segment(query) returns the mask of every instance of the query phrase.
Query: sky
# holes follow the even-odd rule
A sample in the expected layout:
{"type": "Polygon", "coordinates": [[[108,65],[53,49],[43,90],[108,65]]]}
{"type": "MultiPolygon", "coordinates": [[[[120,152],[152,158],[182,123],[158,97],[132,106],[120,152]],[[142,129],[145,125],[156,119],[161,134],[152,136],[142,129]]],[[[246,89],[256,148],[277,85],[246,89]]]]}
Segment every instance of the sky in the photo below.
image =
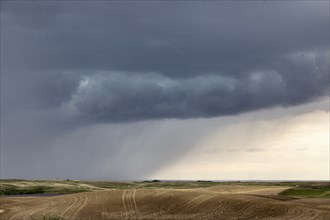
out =
{"type": "Polygon", "coordinates": [[[49,1],[28,1],[6,0],[1,2],[1,49],[1,121],[0,178],[44,179],[49,178],[131,180],[158,179],[262,180],[330,180],[329,125],[329,37],[329,1],[49,1]]]}

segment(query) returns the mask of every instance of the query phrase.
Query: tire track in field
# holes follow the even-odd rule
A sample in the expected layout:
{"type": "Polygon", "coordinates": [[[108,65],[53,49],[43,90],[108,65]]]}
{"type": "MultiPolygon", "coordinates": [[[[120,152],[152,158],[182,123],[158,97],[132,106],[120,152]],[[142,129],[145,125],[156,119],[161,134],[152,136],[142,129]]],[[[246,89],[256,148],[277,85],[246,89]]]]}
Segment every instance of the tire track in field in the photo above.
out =
{"type": "Polygon", "coordinates": [[[181,209],[185,209],[186,207],[190,207],[193,202],[200,199],[201,198],[205,196],[206,195],[200,195],[192,199],[183,205],[174,210],[170,211],[174,213],[175,213],[181,210],[181,209]]]}
{"type": "Polygon", "coordinates": [[[134,211],[132,207],[131,198],[130,200],[131,196],[131,192],[132,192],[131,190],[127,190],[126,196],[125,200],[126,198],[126,202],[128,210],[128,214],[130,215],[129,219],[133,219],[131,218],[135,215],[133,213],[134,211]]]}
{"type": "Polygon", "coordinates": [[[73,195],[69,198],[74,200],[73,201],[63,212],[63,215],[67,217],[68,215],[69,217],[72,211],[72,208],[78,203],[79,199],[76,195],[73,195]]]}
{"type": "Polygon", "coordinates": [[[140,213],[137,206],[136,199],[136,191],[138,190],[134,189],[133,193],[132,198],[134,205],[135,210],[138,216],[140,215],[140,213]]]}
{"type": "Polygon", "coordinates": [[[60,214],[59,210],[64,210],[66,208],[67,204],[67,199],[63,198],[61,197],[63,196],[55,196],[57,197],[49,198],[49,206],[51,207],[47,207],[47,215],[54,216],[52,215],[58,216],[60,214]]]}
{"type": "MultiPolygon", "coordinates": [[[[286,204],[286,208],[279,203],[266,203],[262,200],[252,201],[250,202],[242,200],[230,200],[226,199],[226,200],[221,201],[219,205],[210,211],[209,213],[222,213],[228,210],[233,213],[226,213],[232,216],[244,216],[244,218],[252,218],[257,217],[262,213],[272,210],[276,209],[281,211],[284,213],[277,215],[273,216],[273,217],[277,219],[281,218],[286,219],[313,220],[311,219],[323,219],[319,217],[320,213],[314,210],[304,207],[294,206],[291,204],[286,204]],[[234,210],[233,207],[237,207],[234,210]]],[[[273,213],[268,213],[270,219],[273,213]]],[[[203,216],[206,218],[208,217],[203,216]]]]}
{"type": "Polygon", "coordinates": [[[70,197],[68,200],[67,196],[63,196],[65,197],[60,197],[56,202],[56,204],[54,212],[50,213],[53,215],[56,215],[63,216],[66,211],[68,207],[68,206],[72,205],[72,199],[74,199],[70,197]]]}
{"type": "MultiPolygon", "coordinates": [[[[98,192],[96,193],[92,193],[88,195],[90,195],[89,200],[91,202],[96,203],[100,200],[102,200],[101,198],[103,197],[98,196],[101,194],[98,192]]],[[[98,213],[99,213],[97,209],[88,209],[88,210],[90,214],[90,219],[97,219],[98,215],[98,213]]],[[[102,191],[102,195],[104,195],[103,193],[102,191]]],[[[84,214],[83,212],[82,214],[84,214]]]]}
{"type": "Polygon", "coordinates": [[[179,215],[183,214],[190,210],[195,208],[205,202],[217,196],[215,195],[202,195],[201,197],[196,200],[193,200],[197,202],[195,203],[194,201],[192,205],[189,205],[178,213],[176,214],[179,215]]]}
{"type": "Polygon", "coordinates": [[[86,206],[86,205],[88,201],[88,196],[86,194],[82,195],[83,199],[80,201],[82,201],[77,208],[76,208],[72,217],[69,218],[71,219],[75,219],[75,218],[81,209],[86,206]]]}
{"type": "Polygon", "coordinates": [[[16,213],[9,218],[11,220],[19,219],[19,220],[32,218],[45,215],[46,216],[61,212],[61,216],[65,217],[67,219],[74,219],[80,210],[88,203],[88,197],[85,193],[80,195],[76,194],[69,197],[63,198],[52,198],[42,199],[39,203],[29,207],[22,204],[18,213],[16,213]]]}
{"type": "Polygon", "coordinates": [[[83,194],[73,196],[74,200],[75,198],[75,202],[67,208],[65,212],[64,213],[64,217],[68,219],[74,219],[75,217],[78,213],[86,204],[88,200],[88,198],[86,194],[85,193],[83,194]]]}
{"type": "Polygon", "coordinates": [[[122,196],[122,201],[124,208],[125,215],[125,219],[139,219],[140,215],[137,205],[136,200],[136,189],[132,189],[134,190],[124,190],[122,196]]]}
{"type": "Polygon", "coordinates": [[[19,212],[10,217],[9,220],[20,219],[18,220],[27,219],[31,219],[28,217],[31,217],[36,213],[43,210],[48,208],[51,203],[51,202],[47,201],[42,201],[45,203],[40,204],[36,205],[38,204],[29,207],[22,203],[23,207],[19,208],[19,212]]]}
{"type": "Polygon", "coordinates": [[[155,196],[156,197],[158,197],[164,194],[168,193],[170,192],[164,190],[160,192],[154,192],[156,193],[155,196]]]}
{"type": "Polygon", "coordinates": [[[122,201],[124,209],[125,220],[126,219],[128,218],[128,214],[126,205],[125,201],[126,195],[127,190],[124,190],[122,196],[122,201]]]}

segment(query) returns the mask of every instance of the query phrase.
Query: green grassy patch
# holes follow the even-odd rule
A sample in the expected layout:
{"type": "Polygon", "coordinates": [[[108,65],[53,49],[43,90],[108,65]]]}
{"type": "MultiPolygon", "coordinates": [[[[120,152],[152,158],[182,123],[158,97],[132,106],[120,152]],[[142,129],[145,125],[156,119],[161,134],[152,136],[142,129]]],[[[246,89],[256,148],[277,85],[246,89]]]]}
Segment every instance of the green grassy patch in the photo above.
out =
{"type": "Polygon", "coordinates": [[[16,181],[18,180],[7,181],[9,180],[3,181],[1,179],[0,184],[0,195],[12,195],[35,194],[66,194],[73,193],[91,191],[86,187],[84,187],[70,183],[71,184],[64,184],[57,186],[59,185],[53,184],[56,183],[61,183],[63,182],[55,181],[32,181],[28,180],[22,181],[23,180],[16,181]]]}
{"type": "Polygon", "coordinates": [[[287,196],[303,198],[330,198],[330,186],[321,186],[319,187],[300,187],[288,189],[280,193],[280,195],[287,196]]]}
{"type": "Polygon", "coordinates": [[[0,191],[0,195],[13,195],[32,194],[68,194],[73,193],[84,192],[91,191],[83,188],[58,188],[54,187],[40,186],[23,187],[19,187],[11,186],[13,187],[1,188],[0,191]]]}
{"type": "Polygon", "coordinates": [[[0,190],[0,194],[3,195],[9,195],[26,194],[40,194],[45,193],[45,191],[47,187],[39,186],[35,186],[31,187],[21,188],[13,186],[8,186],[4,188],[1,188],[0,190]]]}

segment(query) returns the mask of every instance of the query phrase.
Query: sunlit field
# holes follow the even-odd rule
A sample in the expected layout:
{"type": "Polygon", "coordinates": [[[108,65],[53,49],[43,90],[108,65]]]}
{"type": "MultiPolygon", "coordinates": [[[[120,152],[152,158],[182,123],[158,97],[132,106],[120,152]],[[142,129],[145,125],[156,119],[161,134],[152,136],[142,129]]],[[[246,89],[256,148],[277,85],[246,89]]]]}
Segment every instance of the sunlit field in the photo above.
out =
{"type": "Polygon", "coordinates": [[[130,182],[86,181],[61,180],[51,181],[1,180],[1,219],[33,220],[44,219],[128,219],[249,219],[253,218],[264,219],[330,219],[330,190],[328,182],[222,182],[200,181],[166,182],[160,181],[130,182]]]}

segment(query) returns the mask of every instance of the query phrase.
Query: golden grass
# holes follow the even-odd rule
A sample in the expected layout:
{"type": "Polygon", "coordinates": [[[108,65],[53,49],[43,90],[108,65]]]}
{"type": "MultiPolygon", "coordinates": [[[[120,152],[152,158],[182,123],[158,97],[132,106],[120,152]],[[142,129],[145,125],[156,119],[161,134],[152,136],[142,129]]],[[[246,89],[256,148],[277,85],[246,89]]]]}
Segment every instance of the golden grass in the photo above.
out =
{"type": "Polygon", "coordinates": [[[43,219],[44,216],[53,216],[62,217],[67,220],[75,219],[79,220],[90,219],[192,219],[256,219],[329,219],[330,215],[330,208],[326,206],[330,201],[326,199],[311,200],[311,202],[307,199],[301,200],[297,199],[289,200],[283,200],[281,196],[276,195],[289,187],[269,186],[261,186],[223,185],[206,188],[180,189],[159,188],[121,189],[96,191],[49,197],[1,197],[0,210],[4,210],[0,215],[0,219],[16,220],[35,219],[43,219]]]}

